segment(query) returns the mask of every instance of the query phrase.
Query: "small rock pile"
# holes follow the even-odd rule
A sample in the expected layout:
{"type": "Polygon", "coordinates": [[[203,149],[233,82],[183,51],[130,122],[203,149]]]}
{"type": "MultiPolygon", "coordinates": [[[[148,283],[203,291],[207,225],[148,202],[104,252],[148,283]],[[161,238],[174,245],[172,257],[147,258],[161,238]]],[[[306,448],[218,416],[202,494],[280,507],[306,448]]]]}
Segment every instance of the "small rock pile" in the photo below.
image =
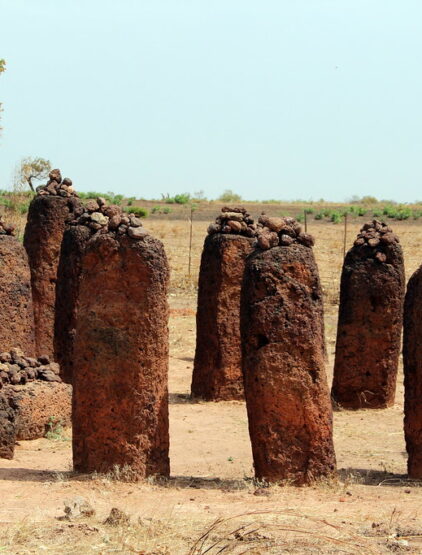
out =
{"type": "Polygon", "coordinates": [[[128,234],[133,239],[141,239],[150,234],[143,226],[141,219],[132,213],[127,214],[122,212],[122,208],[116,205],[108,205],[104,198],[100,197],[99,198],[90,200],[75,213],[76,219],[70,222],[70,225],[84,225],[89,228],[94,232],[108,233],[110,231],[120,235],[128,234]]]}
{"type": "Polygon", "coordinates": [[[3,220],[1,214],[0,217],[0,235],[12,235],[13,237],[15,228],[14,226],[10,224],[6,224],[3,220]]]}
{"type": "Polygon", "coordinates": [[[72,185],[72,179],[65,177],[67,178],[62,179],[61,173],[59,169],[52,169],[49,174],[49,179],[46,185],[37,186],[36,190],[37,194],[43,196],[49,195],[53,196],[70,197],[74,196],[74,198],[78,196],[74,189],[72,185]]]}
{"type": "Polygon", "coordinates": [[[25,356],[22,350],[18,348],[14,348],[7,352],[0,353],[0,389],[4,386],[9,384],[14,385],[22,385],[37,380],[51,382],[61,382],[59,375],[59,365],[51,361],[49,357],[45,355],[35,358],[25,356]]]}
{"type": "Polygon", "coordinates": [[[221,214],[216,219],[215,223],[209,225],[208,230],[208,234],[212,235],[218,233],[243,235],[247,237],[256,237],[257,226],[244,207],[228,207],[226,206],[221,209],[221,214]]]}
{"type": "Polygon", "coordinates": [[[267,250],[273,247],[280,246],[288,246],[295,243],[301,244],[309,248],[313,247],[315,241],[313,236],[307,233],[302,232],[301,226],[294,218],[288,217],[272,217],[262,214],[259,218],[258,222],[257,238],[258,246],[263,250],[267,250]]]}
{"type": "Polygon", "coordinates": [[[387,247],[392,244],[399,243],[399,238],[394,234],[389,226],[383,222],[374,219],[374,220],[366,222],[362,227],[360,232],[354,242],[354,247],[361,247],[358,250],[362,258],[374,258],[380,262],[387,262],[387,254],[382,251],[383,247],[387,247]]]}

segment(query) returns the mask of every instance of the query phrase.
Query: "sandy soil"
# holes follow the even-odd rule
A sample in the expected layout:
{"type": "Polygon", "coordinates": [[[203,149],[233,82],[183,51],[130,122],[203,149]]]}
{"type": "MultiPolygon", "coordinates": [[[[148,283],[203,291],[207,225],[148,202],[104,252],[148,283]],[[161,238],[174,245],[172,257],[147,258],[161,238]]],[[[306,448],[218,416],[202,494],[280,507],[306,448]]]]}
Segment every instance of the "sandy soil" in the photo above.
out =
{"type": "MultiPolygon", "coordinates": [[[[245,406],[240,402],[212,403],[192,403],[189,396],[195,340],[195,285],[205,223],[195,223],[191,277],[187,276],[188,222],[151,222],[150,227],[165,243],[172,269],[170,335],[170,397],[171,479],[163,484],[151,481],[136,484],[117,481],[115,476],[81,476],[72,473],[70,430],[65,430],[60,439],[20,442],[13,461],[0,460],[0,553],[210,553],[357,553],[422,552],[422,483],[408,481],[406,475],[406,454],[402,429],[403,413],[403,392],[401,371],[395,406],[383,411],[335,412],[335,443],[339,473],[338,480],[309,487],[274,486],[267,488],[254,482],[245,406]],[[93,516],[64,520],[64,500],[83,495],[97,511],[93,516]],[[112,526],[103,523],[113,506],[129,514],[131,524],[112,526]]],[[[343,250],[343,228],[329,224],[318,224],[311,230],[317,237],[316,252],[326,299],[326,331],[329,353],[328,374],[331,381],[336,326],[338,289],[343,250]]],[[[422,228],[405,224],[395,225],[405,250],[407,278],[420,263],[418,251],[422,236],[422,228]]],[[[351,241],[359,225],[354,223],[349,232],[351,241]]]]}

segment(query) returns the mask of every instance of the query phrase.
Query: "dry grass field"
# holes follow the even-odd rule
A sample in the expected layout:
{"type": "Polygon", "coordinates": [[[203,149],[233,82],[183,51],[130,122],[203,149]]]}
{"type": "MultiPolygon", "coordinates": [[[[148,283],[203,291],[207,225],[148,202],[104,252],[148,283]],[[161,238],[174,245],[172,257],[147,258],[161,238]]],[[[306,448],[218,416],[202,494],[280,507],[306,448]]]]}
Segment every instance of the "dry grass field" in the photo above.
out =
{"type": "MultiPolygon", "coordinates": [[[[0,553],[106,553],[169,554],[354,553],[369,554],[399,552],[422,553],[422,484],[406,479],[406,454],[402,429],[403,411],[403,392],[401,371],[395,406],[382,411],[335,412],[335,442],[339,472],[338,479],[301,488],[281,484],[268,487],[254,483],[245,406],[240,402],[214,403],[192,403],[189,398],[190,382],[195,343],[196,284],[202,245],[207,225],[206,221],[193,222],[192,275],[188,274],[189,242],[189,222],[165,219],[145,220],[145,226],[164,242],[172,271],[170,295],[170,399],[171,479],[164,482],[133,483],[116,480],[116,476],[81,476],[72,473],[70,431],[66,430],[55,439],[21,442],[12,461],[0,460],[0,553]],[[96,510],[94,515],[64,521],[64,500],[84,496],[96,510]],[[113,525],[103,523],[113,506],[129,514],[130,524],[113,525]]],[[[331,381],[337,317],[339,281],[343,255],[343,226],[311,221],[308,230],[316,236],[315,251],[325,295],[326,338],[329,352],[328,377],[331,381]]],[[[407,279],[422,261],[422,225],[401,222],[392,224],[404,247],[407,279]]],[[[349,224],[347,245],[351,244],[362,220],[349,224]]]]}

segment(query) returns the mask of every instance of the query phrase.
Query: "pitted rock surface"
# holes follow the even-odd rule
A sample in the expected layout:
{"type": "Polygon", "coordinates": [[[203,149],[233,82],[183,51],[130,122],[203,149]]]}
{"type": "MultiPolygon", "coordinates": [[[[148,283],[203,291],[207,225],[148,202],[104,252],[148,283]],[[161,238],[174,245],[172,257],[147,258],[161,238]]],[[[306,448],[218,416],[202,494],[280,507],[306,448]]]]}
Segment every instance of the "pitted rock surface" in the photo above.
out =
{"type": "Polygon", "coordinates": [[[100,197],[95,200],[91,199],[77,212],[64,233],[61,249],[56,290],[55,324],[54,343],[55,358],[59,361],[61,368],[61,377],[68,383],[72,383],[73,368],[74,360],[73,353],[76,323],[77,303],[81,270],[81,260],[88,242],[97,235],[107,233],[113,237],[127,235],[135,240],[141,240],[148,236],[149,232],[142,226],[142,221],[133,214],[125,214],[118,205],[109,205],[105,199],[100,197]]]}
{"type": "Polygon", "coordinates": [[[62,240],[66,222],[70,221],[80,209],[80,201],[74,196],[47,195],[37,195],[30,204],[24,238],[24,245],[27,252],[31,271],[32,294],[33,298],[35,329],[36,351],[38,355],[45,353],[53,357],[54,349],[54,334],[55,304],[57,271],[62,240]]]}
{"type": "Polygon", "coordinates": [[[207,234],[212,235],[217,233],[242,235],[251,238],[255,237],[256,233],[257,227],[250,215],[244,207],[230,207],[226,206],[221,209],[220,215],[216,218],[215,222],[209,225],[207,234]]]}
{"type": "Polygon", "coordinates": [[[13,401],[13,397],[9,397],[5,391],[1,391],[0,394],[0,458],[13,459],[16,440],[16,427],[15,423],[16,415],[16,407],[13,401]]]}
{"type": "Polygon", "coordinates": [[[0,234],[0,350],[6,350],[16,346],[22,349],[32,357],[35,353],[34,316],[31,289],[30,271],[26,251],[20,242],[11,235],[0,234]]]}
{"type": "Polygon", "coordinates": [[[263,214],[258,218],[257,239],[258,247],[263,250],[267,250],[274,247],[281,246],[288,246],[292,244],[300,244],[310,248],[314,245],[315,241],[312,235],[302,232],[301,226],[294,218],[288,217],[270,217],[263,214]]]}
{"type": "Polygon", "coordinates": [[[240,296],[246,257],[252,251],[254,239],[240,235],[218,233],[207,236],[202,254],[198,288],[197,333],[196,348],[191,390],[192,396],[214,401],[227,400],[240,400],[244,398],[241,359],[240,326],[240,296]]]}
{"type": "Polygon", "coordinates": [[[73,187],[72,180],[66,177],[67,178],[62,179],[61,173],[59,169],[52,169],[49,174],[49,179],[46,185],[42,185],[36,188],[37,195],[42,196],[59,196],[65,198],[73,197],[77,197],[77,193],[75,191],[73,187]]]}
{"type": "Polygon", "coordinates": [[[296,484],[304,484],[334,473],[336,464],[332,435],[332,411],[325,370],[323,308],[321,286],[312,248],[293,242],[290,246],[281,246],[265,250],[258,249],[249,256],[246,263],[241,305],[241,331],[243,354],[243,369],[249,426],[256,478],[271,482],[288,480],[296,484]]]}
{"type": "Polygon", "coordinates": [[[0,235],[10,235],[14,236],[15,234],[15,227],[11,224],[6,223],[3,219],[2,215],[0,215],[0,235]]]}
{"type": "Polygon", "coordinates": [[[346,255],[341,276],[340,301],[332,395],[335,402],[347,409],[374,408],[383,408],[393,405],[395,396],[403,312],[403,305],[405,286],[403,254],[398,239],[386,225],[376,220],[365,224],[353,246],[346,255]]]}
{"type": "Polygon", "coordinates": [[[73,458],[75,470],[83,472],[109,472],[115,465],[129,467],[133,476],[141,478],[154,474],[169,475],[168,396],[167,382],[168,366],[168,315],[167,294],[169,270],[162,243],[148,235],[138,242],[125,235],[106,233],[96,235],[88,243],[82,258],[74,351],[73,386],[73,458]]]}
{"type": "Polygon", "coordinates": [[[405,300],[404,313],[403,358],[404,368],[405,408],[404,429],[408,456],[408,476],[415,479],[422,479],[422,340],[422,265],[412,276],[409,280],[405,300]]]}

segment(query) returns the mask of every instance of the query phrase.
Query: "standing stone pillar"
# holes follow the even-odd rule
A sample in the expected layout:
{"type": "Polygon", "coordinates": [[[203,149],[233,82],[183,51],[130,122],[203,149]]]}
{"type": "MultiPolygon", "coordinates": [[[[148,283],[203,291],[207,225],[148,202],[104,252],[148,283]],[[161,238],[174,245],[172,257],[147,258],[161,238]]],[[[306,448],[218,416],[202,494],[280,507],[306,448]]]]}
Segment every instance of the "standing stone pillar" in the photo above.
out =
{"type": "Polygon", "coordinates": [[[30,273],[27,255],[23,246],[13,235],[14,230],[13,226],[8,225],[0,220],[0,352],[6,351],[16,347],[20,348],[29,356],[33,356],[35,352],[34,321],[31,291],[30,273]]]}
{"type": "Polygon", "coordinates": [[[241,301],[241,331],[243,354],[243,369],[249,426],[256,478],[272,482],[286,480],[298,485],[334,474],[336,465],[332,434],[332,411],[325,370],[323,309],[322,292],[317,267],[312,250],[313,238],[302,232],[298,223],[291,218],[270,218],[264,216],[259,219],[263,227],[258,232],[258,249],[247,258],[241,301]]]}
{"type": "Polygon", "coordinates": [[[66,221],[73,218],[73,212],[78,209],[79,203],[75,196],[70,179],[66,178],[62,182],[60,170],[51,170],[50,179],[46,186],[37,188],[37,194],[30,204],[27,223],[24,236],[24,245],[27,252],[30,265],[35,326],[35,338],[37,355],[44,355],[53,356],[54,350],[53,344],[55,311],[55,292],[60,249],[66,221]]]}
{"type": "Polygon", "coordinates": [[[116,230],[122,222],[129,223],[129,216],[122,214],[122,209],[114,204],[109,206],[103,197],[96,200],[90,200],[82,207],[83,213],[70,222],[64,233],[62,243],[57,275],[55,311],[54,345],[55,359],[60,365],[60,375],[65,382],[72,383],[73,367],[74,363],[73,350],[76,327],[77,300],[78,300],[82,258],[88,240],[95,234],[106,233],[109,229],[116,230]]]}
{"type": "Polygon", "coordinates": [[[162,243],[151,236],[135,221],[135,225],[121,224],[116,231],[95,235],[88,243],[82,258],[74,349],[73,386],[73,460],[75,470],[81,472],[109,472],[117,466],[128,470],[133,479],[157,474],[167,476],[169,472],[168,397],[167,375],[168,371],[168,314],[167,295],[169,268],[162,243]]]}
{"type": "Polygon", "coordinates": [[[252,251],[256,230],[253,221],[243,208],[232,208],[224,207],[215,224],[209,225],[201,260],[198,289],[197,330],[196,347],[191,389],[192,396],[210,401],[233,400],[240,400],[244,398],[241,364],[240,321],[240,295],[246,256],[252,251]]]}
{"type": "Polygon", "coordinates": [[[340,302],[332,394],[334,401],[346,409],[375,408],[385,408],[394,404],[402,324],[405,283],[403,255],[398,239],[386,224],[374,220],[365,224],[345,258],[341,277],[340,302]]]}
{"type": "Polygon", "coordinates": [[[408,456],[408,473],[411,478],[422,479],[422,265],[412,276],[409,280],[405,300],[404,315],[403,355],[404,371],[405,405],[404,429],[408,456]]]}

